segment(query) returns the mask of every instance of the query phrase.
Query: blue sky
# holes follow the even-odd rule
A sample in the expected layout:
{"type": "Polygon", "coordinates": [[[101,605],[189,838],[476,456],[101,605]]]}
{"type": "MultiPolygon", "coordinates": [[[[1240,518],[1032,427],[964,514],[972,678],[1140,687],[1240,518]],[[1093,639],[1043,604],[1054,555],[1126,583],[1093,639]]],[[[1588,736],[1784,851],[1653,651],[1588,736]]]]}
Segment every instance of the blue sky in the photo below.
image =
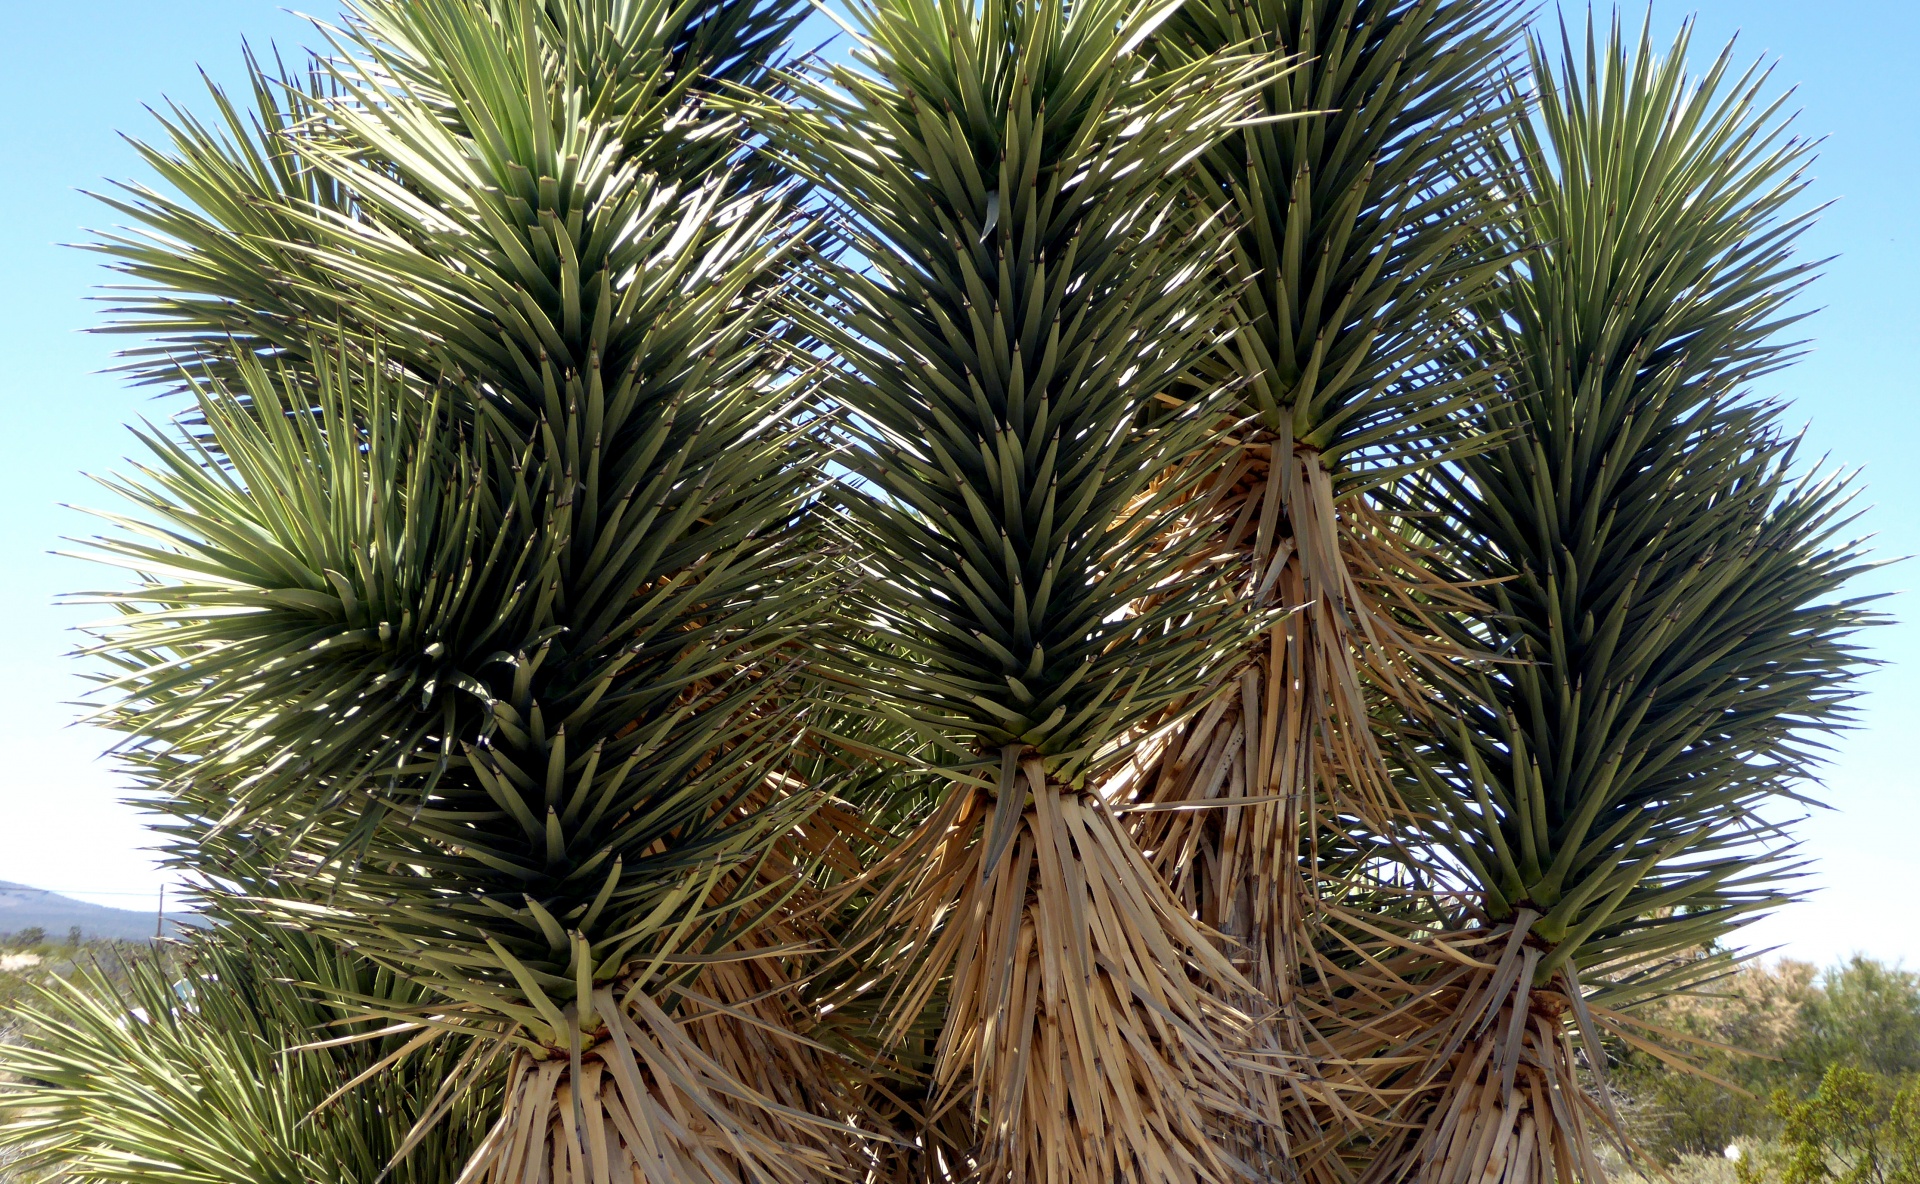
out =
{"type": "MultiPolygon", "coordinates": [[[[170,411],[104,373],[114,342],[79,332],[101,316],[88,297],[105,276],[96,257],[56,245],[85,239],[84,227],[112,224],[111,214],[78,191],[142,175],[136,155],[117,133],[144,135],[154,126],[142,106],[170,98],[207,110],[197,70],[237,83],[241,37],[293,47],[313,41],[305,22],[267,0],[73,0],[63,5],[13,5],[0,55],[0,160],[12,161],[0,208],[0,398],[16,431],[0,476],[0,557],[0,753],[0,877],[124,907],[149,908],[162,879],[141,850],[149,841],[100,756],[106,736],[72,724],[79,692],[71,629],[87,613],[53,605],[56,594],[114,580],[111,573],[51,555],[61,536],[88,532],[87,520],[59,505],[105,503],[83,474],[119,468],[132,449],[124,424],[170,411]]],[[[1920,146],[1920,7],[1903,0],[1708,0],[1686,5],[1659,0],[1653,24],[1664,39],[1690,11],[1699,17],[1693,57],[1702,64],[1738,31],[1741,58],[1775,58],[1778,89],[1793,87],[1800,133],[1825,137],[1812,191],[1817,200],[1838,199],[1804,241],[1810,255],[1835,257],[1807,300],[1814,351],[1794,368],[1766,380],[1761,392],[1787,399],[1807,426],[1811,453],[1863,471],[1863,527],[1886,560],[1920,551],[1920,366],[1920,146]]],[[[1801,826],[1819,892],[1748,931],[1747,942],[1823,963],[1854,950],[1920,965],[1920,907],[1911,904],[1920,818],[1912,755],[1920,699],[1920,608],[1901,595],[1889,603],[1901,622],[1869,639],[1884,667],[1869,675],[1861,729],[1840,741],[1822,794],[1834,807],[1801,826]]],[[[1860,582],[1863,590],[1897,592],[1920,579],[1909,562],[1881,569],[1860,582]]]]}

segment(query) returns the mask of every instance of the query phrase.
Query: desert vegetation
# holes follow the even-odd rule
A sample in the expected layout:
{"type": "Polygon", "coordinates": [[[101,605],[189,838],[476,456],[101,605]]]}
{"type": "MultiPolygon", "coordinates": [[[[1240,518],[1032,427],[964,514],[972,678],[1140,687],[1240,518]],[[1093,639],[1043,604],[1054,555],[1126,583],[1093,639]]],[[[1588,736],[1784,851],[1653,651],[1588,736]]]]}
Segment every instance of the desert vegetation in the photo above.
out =
{"type": "Polygon", "coordinates": [[[45,981],[17,1005],[0,1133],[18,1171],[94,1181],[757,1184],[1156,1184],[1596,1181],[1755,1140],[1734,1170],[1806,1181],[1908,1170],[1846,1131],[1906,1129],[1905,1056],[1842,1016],[1914,993],[1903,970],[1738,967],[1739,927],[1795,896],[1790,826],[1863,668],[1848,481],[1809,461],[1762,379],[1793,360],[1812,143],[1794,132],[1763,68],[1615,22],[1556,28],[1501,0],[851,0],[837,47],[795,54],[806,7],[784,0],[355,0],[306,60],[251,61],[251,92],[170,109],[139,150],[156,179],[106,197],[125,227],[92,244],[112,268],[124,377],[172,400],[92,540],[103,617],[84,655],[124,771],[211,924],[124,967],[45,981]]]}

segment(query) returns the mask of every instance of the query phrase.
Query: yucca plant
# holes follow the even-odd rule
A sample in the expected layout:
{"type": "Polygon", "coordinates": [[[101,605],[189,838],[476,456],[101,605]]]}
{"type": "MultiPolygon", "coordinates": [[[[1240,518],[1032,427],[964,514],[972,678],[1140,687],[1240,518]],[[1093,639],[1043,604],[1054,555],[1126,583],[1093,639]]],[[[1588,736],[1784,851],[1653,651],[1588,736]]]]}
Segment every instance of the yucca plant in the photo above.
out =
{"type": "Polygon", "coordinates": [[[1863,608],[1838,591],[1862,560],[1843,530],[1845,483],[1798,472],[1791,438],[1749,386],[1784,361],[1803,145],[1723,58],[1702,80],[1619,35],[1556,73],[1533,42],[1538,117],[1504,84],[1517,14],[1506,0],[858,0],[850,64],[775,68],[798,11],[783,0],[361,0],[304,72],[254,67],[251,113],[217,94],[218,125],[175,111],[149,161],[177,195],[134,189],[114,202],[140,226],[100,244],[132,278],[113,328],[139,334],[127,371],[192,399],[118,491],[132,506],[94,551],[135,575],[96,638],[108,721],[180,868],[200,878],[226,925],[116,987],[57,988],[39,1004],[46,1035],[8,1057],[36,1083],[0,1105],[39,1164],[96,1178],[741,1182],[1400,1180],[1595,1178],[1573,1032],[1660,1047],[1619,1008],[1710,971],[1685,954],[1790,894],[1769,827],[1844,712],[1863,608]]]}
{"type": "Polygon", "coordinates": [[[809,324],[836,354],[823,394],[847,411],[847,525],[860,575],[839,677],[950,769],[953,789],[873,875],[874,971],[889,982],[889,1035],[900,1039],[938,1006],[929,1113],[964,1107],[974,1129],[944,1170],[990,1180],[1224,1180],[1240,1170],[1212,1131],[1220,1121],[1256,1121],[1243,1102],[1246,983],[1140,856],[1096,790],[1142,722],[1195,691],[1258,623],[1217,593],[1203,535],[1171,531],[1200,472],[1166,480],[1167,470],[1210,438],[1223,405],[1206,396],[1157,421],[1147,413],[1195,355],[1220,344],[1231,288],[1218,278],[1219,237],[1186,198],[1180,170],[1249,111],[1250,91],[1280,68],[1269,59],[1215,56],[1163,70],[1137,51],[1173,4],[934,1],[853,6],[853,64],[789,80],[797,99],[764,121],[776,148],[834,201],[847,255],[823,266],[809,324]]]}
{"type": "Polygon", "coordinates": [[[1495,394],[1486,368],[1463,365],[1461,311],[1495,279],[1508,247],[1485,167],[1483,142],[1513,113],[1501,89],[1517,13],[1506,0],[1256,0],[1252,5],[1189,0],[1149,40],[1160,59],[1176,63],[1238,47],[1294,57],[1298,66],[1260,89],[1258,119],[1198,156],[1189,177],[1207,205],[1225,208],[1236,333],[1219,348],[1194,359],[1185,390],[1229,389],[1241,450],[1230,466],[1199,454],[1189,463],[1211,468],[1208,511],[1181,524],[1211,533],[1234,558],[1229,594],[1253,612],[1286,611],[1223,672],[1203,713],[1164,731],[1127,772],[1135,837],[1198,919],[1228,935],[1273,1009],[1276,1040],[1315,1066],[1308,1086],[1282,1089],[1266,1106],[1269,1121],[1285,1124],[1294,1169],[1310,1173],[1369,1110],[1363,1082],[1342,1063],[1371,1051],[1372,1039],[1350,1004],[1378,997],[1348,981],[1367,965],[1350,950],[1379,936],[1353,927],[1334,939],[1321,930],[1344,911],[1372,912],[1389,904],[1371,884],[1366,849],[1347,842],[1348,816],[1372,818],[1374,834],[1398,809],[1367,721],[1374,696],[1414,697],[1454,648],[1422,614],[1463,600],[1459,590],[1428,577],[1417,550],[1377,512],[1368,490],[1476,447],[1486,428],[1478,406],[1495,394]]]}
{"type": "Polygon", "coordinates": [[[1237,332],[1221,348],[1195,360],[1194,386],[1233,389],[1247,447],[1221,477],[1215,517],[1203,523],[1239,554],[1238,593],[1252,606],[1292,609],[1238,671],[1241,703],[1222,700],[1203,728],[1166,749],[1146,792],[1158,803],[1220,794],[1224,780],[1202,774],[1227,731],[1240,729],[1249,751],[1231,775],[1241,797],[1286,794],[1289,802],[1231,813],[1164,814],[1143,836],[1204,918],[1247,944],[1264,988],[1283,995],[1294,970],[1277,912],[1298,851],[1287,839],[1307,788],[1381,819],[1392,811],[1366,722],[1369,688],[1399,691],[1415,653],[1433,643],[1407,630],[1403,613],[1422,568],[1371,515],[1364,491],[1473,447],[1485,428],[1473,412],[1492,387],[1484,369],[1461,365],[1459,311],[1487,286],[1501,262],[1498,208],[1487,195],[1481,143],[1511,110],[1498,96],[1515,10],[1502,0],[1393,0],[1379,3],[1267,0],[1250,6],[1186,3],[1153,37],[1156,52],[1176,62],[1241,44],[1299,57],[1300,65],[1261,90],[1262,119],[1236,131],[1196,159],[1194,185],[1227,210],[1237,332]]]}
{"type": "MultiPolygon", "coordinates": [[[[198,403],[182,433],[147,432],[153,462],[119,489],[136,507],[100,551],[140,575],[94,651],[117,666],[106,715],[151,800],[172,818],[174,862],[231,889],[271,880],[232,908],[329,937],[420,984],[433,1001],[390,1016],[431,1040],[462,1032],[510,1058],[502,1114],[465,1172],[469,1179],[809,1180],[853,1171],[859,1141],[795,1064],[822,1054],[790,1035],[794,873],[815,857],[803,824],[821,798],[800,740],[817,696],[794,665],[819,600],[814,549],[798,520],[821,471],[787,323],[771,302],[784,277],[790,203],[783,191],[725,167],[738,136],[686,105],[683,44],[730,8],[415,0],[361,5],[287,120],[250,148],[187,138],[174,170],[209,191],[262,158],[279,163],[239,208],[160,208],[149,221],[203,235],[130,260],[146,281],[135,322],[163,332],[198,403]],[[252,310],[225,299],[240,252],[256,247],[308,270],[276,273],[252,310]],[[737,137],[701,156],[680,151],[693,133],[737,137]]],[[[721,61],[760,61],[764,36],[707,45],[721,61]]]]}
{"type": "Polygon", "coordinates": [[[134,956],[112,977],[96,967],[38,986],[12,1010],[17,1033],[0,1047],[0,1147],[15,1154],[11,1169],[63,1179],[214,1184],[452,1184],[498,1108],[502,1074],[497,1064],[476,1074],[463,1063],[470,1050],[450,1040],[417,1055],[394,1058],[408,1040],[330,1000],[342,996],[404,1010],[422,1001],[422,988],[312,936],[237,926],[230,921],[220,930],[134,956]]]}
{"type": "Polygon", "coordinates": [[[1734,73],[1730,47],[1699,77],[1686,72],[1687,31],[1661,54],[1647,33],[1628,39],[1618,24],[1554,62],[1541,40],[1530,42],[1538,113],[1511,137],[1516,216],[1533,247],[1506,287],[1480,310],[1483,354],[1500,359],[1512,399],[1492,409],[1498,444],[1428,474],[1404,508],[1454,561],[1446,576],[1483,585],[1491,611],[1453,621],[1456,639],[1500,654],[1388,729],[1420,827],[1410,838],[1469,900],[1454,933],[1434,940],[1433,969],[1401,1007],[1407,1039],[1384,1050],[1417,1128],[1373,1145],[1366,1180],[1599,1180],[1588,1125],[1610,1111],[1603,1077],[1591,1096],[1576,1076],[1574,1032],[1599,1071],[1603,1031],[1649,1046],[1618,1006],[1716,974],[1723,961],[1682,955],[1719,945],[1743,921],[1791,898],[1791,850],[1778,841],[1778,809],[1797,803],[1827,735],[1844,724],[1860,656],[1848,636],[1874,618],[1840,591],[1864,560],[1845,536],[1846,483],[1796,464],[1796,439],[1751,386],[1794,356],[1780,336],[1811,267],[1791,252],[1811,213],[1796,210],[1811,145],[1789,135],[1759,68],[1734,73]]]}

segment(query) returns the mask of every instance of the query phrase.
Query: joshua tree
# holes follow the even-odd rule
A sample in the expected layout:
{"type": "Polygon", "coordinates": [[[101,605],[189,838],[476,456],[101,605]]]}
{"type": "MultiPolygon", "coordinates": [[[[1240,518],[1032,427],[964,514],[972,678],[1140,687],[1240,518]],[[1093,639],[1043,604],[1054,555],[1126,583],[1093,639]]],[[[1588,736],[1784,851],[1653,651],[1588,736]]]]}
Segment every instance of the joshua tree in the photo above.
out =
{"type": "Polygon", "coordinates": [[[1258,1122],[1243,1100],[1250,986],[1146,863],[1096,792],[1139,725],[1203,686],[1213,666],[1244,643],[1253,619],[1218,594],[1204,534],[1171,531],[1202,471],[1165,475],[1212,435],[1223,405],[1206,396],[1155,422],[1147,413],[1197,354],[1221,346],[1231,292],[1217,269],[1220,240],[1187,201],[1182,166],[1219,140],[1278,66],[1270,59],[1209,57],[1162,69],[1139,51],[1166,8],[1110,0],[1078,5],[936,2],[854,7],[855,64],[792,80],[796,100],[766,120],[773,141],[794,169],[832,197],[850,260],[821,269],[810,326],[836,354],[823,394],[848,411],[848,532],[857,555],[859,624],[840,674],[882,713],[927,738],[954,786],[919,829],[873,871],[881,966],[898,976],[890,1012],[896,1036],[939,999],[931,1110],[961,1099],[978,1132],[959,1151],[985,1179],[1227,1180],[1234,1172],[1212,1132],[1218,1122],[1258,1122]]]}
{"type": "Polygon", "coordinates": [[[218,125],[173,110],[147,159],[173,192],[130,189],[111,200],[138,225],[100,243],[132,282],[119,293],[128,375],[183,398],[94,553],[132,573],[93,649],[122,756],[221,925],[132,973],[41,993],[0,1141],[82,1178],[801,1184],[830,1180],[1184,1184],[1595,1179],[1591,1123],[1611,1102],[1581,1092],[1574,1035],[1598,1059],[1604,1032],[1671,1057],[1622,1008],[1712,971],[1694,952],[1788,896],[1773,810],[1808,776],[1821,734],[1843,724],[1864,609],[1838,591],[1863,561],[1843,530],[1846,483],[1808,473],[1754,381],[1785,362],[1806,148],[1723,57],[1703,78],[1615,34],[1556,69],[1535,40],[1529,108],[1507,0],[858,0],[847,64],[776,62],[799,17],[787,0],[361,0],[303,73],[254,65],[250,114],[216,92],[218,125]]]}
{"type": "Polygon", "coordinates": [[[1573,1032],[1599,1069],[1603,1031],[1649,1046],[1620,1006],[1721,972],[1726,957],[1697,957],[1758,912],[1791,899],[1789,847],[1779,839],[1777,806],[1797,803],[1827,734],[1844,724],[1860,657],[1848,635],[1874,618],[1839,590],[1864,565],[1857,545],[1844,540],[1846,483],[1795,466],[1796,439],[1750,386],[1794,356],[1778,335],[1810,267],[1790,254],[1811,213],[1795,211],[1811,146],[1788,135],[1758,68],[1734,75],[1729,47],[1701,77],[1686,73],[1687,31],[1662,56],[1644,31],[1636,44],[1614,29],[1555,64],[1541,42],[1530,43],[1538,113],[1508,140],[1519,228],[1534,248],[1478,316],[1481,355],[1497,359],[1510,400],[1491,409],[1497,442],[1404,488],[1406,513],[1451,561],[1444,578],[1484,586],[1490,610],[1451,621],[1455,638],[1503,656],[1475,667],[1386,728],[1417,824],[1405,837],[1465,903],[1425,977],[1398,963],[1418,988],[1384,1028],[1407,1033],[1382,1055],[1417,1067],[1392,1074],[1423,1126],[1371,1146],[1367,1180],[1598,1179],[1587,1127],[1595,1113],[1614,1123],[1602,1073],[1595,1102],[1575,1077],[1573,1032]]]}
{"type": "Polygon", "coordinates": [[[108,712],[148,793],[173,820],[176,863],[242,895],[223,907],[327,936],[420,984],[432,1001],[397,1017],[435,1035],[472,1033],[510,1061],[502,1113],[467,1171],[486,1178],[811,1179],[841,1169],[847,1134],[765,1055],[758,1033],[783,1026],[781,918],[817,791],[798,742],[812,700],[790,667],[816,597],[808,533],[795,523],[819,467],[774,297],[794,235],[784,192],[753,169],[729,167],[738,134],[693,104],[688,81],[716,62],[751,82],[787,18],[748,7],[379,0],[360,6],[313,81],[276,111],[273,83],[258,80],[268,131],[256,140],[235,113],[224,141],[183,121],[159,162],[197,207],[151,199],[130,209],[166,241],[114,248],[141,280],[126,326],[159,332],[198,408],[182,434],[147,433],[155,462],[120,490],[140,509],[102,553],[141,574],[96,650],[119,667],[108,712]]]}
{"type": "Polygon", "coordinates": [[[1309,1175],[1370,1110],[1367,1084],[1347,1062],[1373,1052],[1367,1017],[1352,1015],[1354,946],[1377,938],[1353,927],[1330,939],[1325,926],[1345,912],[1399,907],[1352,831],[1378,833],[1401,812],[1368,719],[1376,698],[1413,700],[1464,651],[1428,615],[1469,602],[1381,512],[1373,491],[1481,446],[1495,375],[1466,347],[1467,308],[1486,293],[1513,248],[1484,146],[1515,114],[1503,88],[1517,17],[1507,0],[1257,0],[1252,5],[1191,0],[1174,11],[1149,42],[1162,61],[1186,62],[1235,47],[1288,56],[1297,66],[1270,79],[1257,95],[1260,117],[1200,153],[1188,174],[1198,206],[1222,218],[1235,333],[1217,349],[1195,356],[1180,394],[1225,390],[1239,450],[1228,464],[1205,452],[1187,462],[1210,473],[1182,529],[1205,531],[1233,557],[1227,593],[1253,613],[1280,613],[1200,698],[1176,704],[1109,793],[1132,799],[1135,838],[1197,918],[1231,938],[1272,1008],[1274,1041],[1315,1068],[1265,1101],[1263,1118],[1286,1131],[1286,1156],[1309,1175]]]}

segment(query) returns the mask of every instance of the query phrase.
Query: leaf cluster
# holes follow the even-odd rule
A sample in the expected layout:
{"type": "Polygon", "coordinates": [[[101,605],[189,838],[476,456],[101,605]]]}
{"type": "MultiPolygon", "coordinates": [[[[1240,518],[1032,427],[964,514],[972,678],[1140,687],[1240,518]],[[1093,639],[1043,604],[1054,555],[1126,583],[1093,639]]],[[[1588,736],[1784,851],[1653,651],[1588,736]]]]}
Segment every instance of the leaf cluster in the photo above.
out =
{"type": "Polygon", "coordinates": [[[228,930],[128,958],[110,975],[98,966],[40,984],[10,1009],[23,1031],[0,1047],[0,1068],[12,1081],[0,1090],[0,1147],[15,1154],[12,1166],[22,1172],[56,1168],[76,1178],[216,1184],[371,1184],[388,1177],[400,1184],[432,1184],[454,1178],[499,1091],[498,1069],[459,1074],[463,1087],[456,1093],[442,1087],[459,1069],[464,1050],[450,1043],[376,1073],[363,1087],[340,1094],[341,1087],[381,1063],[403,1044],[324,997],[350,994],[400,1008],[420,999],[419,988],[311,937],[282,932],[228,930]],[[410,1156],[388,1169],[395,1152],[407,1144],[414,1125],[438,1106],[451,1118],[415,1140],[410,1156]]]}
{"type": "Polygon", "coordinates": [[[1661,57],[1644,34],[1635,49],[1617,25],[1556,72],[1541,41],[1532,42],[1535,77],[1556,82],[1508,144],[1525,239],[1538,245],[1479,316],[1485,354],[1502,358],[1511,400],[1489,411],[1501,442],[1428,474],[1405,503],[1409,517],[1457,558],[1451,577],[1485,586],[1495,612],[1454,625],[1459,642],[1501,655],[1396,733],[1410,800],[1431,819],[1421,836],[1472,886],[1495,921],[1529,908],[1541,916],[1532,931],[1553,949],[1540,968],[1606,966],[1618,992],[1652,992],[1672,952],[1713,942],[1750,915],[1788,900],[1786,853],[1771,818],[1813,772],[1823,736],[1843,726],[1861,656],[1848,637],[1875,617],[1839,591],[1866,563],[1846,538],[1846,481],[1797,469],[1796,440],[1778,425],[1779,409],[1746,391],[1793,354],[1777,337],[1810,267],[1790,252],[1809,215],[1794,212],[1810,145],[1788,136],[1757,70],[1735,76],[1726,53],[1698,80],[1685,73],[1686,33],[1661,57]]]}
{"type": "Polygon", "coordinates": [[[1491,395],[1486,367],[1465,363],[1459,306],[1490,284],[1517,244],[1500,217],[1502,202],[1483,145],[1513,117],[1514,102],[1506,86],[1519,9],[1503,0],[1259,0],[1246,4],[1200,1],[1183,4],[1152,39],[1153,51],[1168,61],[1187,61],[1231,49],[1288,57],[1298,65],[1259,88],[1256,117],[1196,160],[1195,184],[1227,213],[1230,272],[1238,282],[1232,342],[1199,363],[1196,380],[1205,385],[1234,384],[1243,411],[1269,433],[1318,453],[1323,464],[1343,477],[1429,464],[1469,445],[1481,425],[1469,409],[1491,395]]]}
{"type": "Polygon", "coordinates": [[[1142,417],[1195,355],[1220,343],[1230,292],[1215,266],[1217,237],[1193,230],[1207,219],[1183,185],[1182,168],[1248,110],[1250,89],[1279,68],[1258,58],[1216,58],[1162,70],[1137,50],[1173,5],[993,3],[977,9],[943,3],[859,6],[856,63],[788,80],[798,100],[765,120],[771,142],[798,172],[834,196],[847,254],[822,263],[806,324],[836,354],[822,393],[847,412],[848,524],[858,555],[864,638],[843,676],[932,737],[968,739],[975,749],[1033,748],[1072,781],[1133,723],[1187,689],[1236,636],[1192,551],[1165,545],[1186,485],[1159,479],[1206,439],[1223,404],[1205,394],[1148,431],[1142,417]]]}
{"type": "MultiPolygon", "coordinates": [[[[333,935],[503,1022],[560,1032],[566,1002],[690,945],[704,951],[769,904],[730,898],[737,872],[816,803],[793,748],[810,696],[795,689],[790,650],[817,617],[817,554],[799,521],[819,475],[822,441],[800,412],[809,388],[793,372],[791,326],[774,302],[794,234],[786,195],[726,171],[726,153],[651,160],[628,142],[658,143],[686,96],[663,63],[722,10],[672,9],[583,33],[531,4],[365,5],[304,102],[321,116],[272,141],[347,204],[277,194],[265,203],[299,232],[291,243],[244,226],[221,226],[211,239],[289,251],[327,282],[328,335],[248,345],[186,336],[206,364],[185,368],[200,414],[181,434],[147,433],[156,462],[121,490],[139,510],[103,551],[142,579],[103,598],[121,611],[94,651],[117,665],[105,719],[131,738],[124,752],[171,823],[176,863],[219,884],[272,880],[262,911],[333,935]],[[623,33],[658,42],[636,79],[584,82],[623,33]]],[[[191,276],[151,303],[181,314],[213,294],[191,276]]],[[[177,169],[207,172],[205,157],[182,152],[177,169]]]]}

